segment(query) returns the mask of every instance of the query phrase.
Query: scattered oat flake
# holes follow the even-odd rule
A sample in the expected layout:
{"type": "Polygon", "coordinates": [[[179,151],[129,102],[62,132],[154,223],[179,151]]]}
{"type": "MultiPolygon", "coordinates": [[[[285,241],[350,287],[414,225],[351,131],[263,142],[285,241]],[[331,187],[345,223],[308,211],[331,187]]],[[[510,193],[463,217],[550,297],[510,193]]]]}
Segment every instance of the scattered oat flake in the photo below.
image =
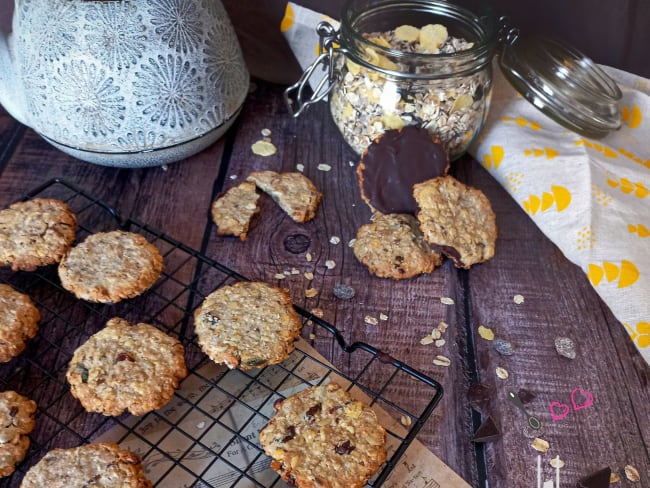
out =
{"type": "Polygon", "coordinates": [[[448,367],[451,363],[451,360],[445,356],[441,355],[437,355],[433,360],[433,364],[436,365],[448,367]]]}
{"type": "Polygon", "coordinates": [[[498,378],[504,380],[508,378],[510,376],[509,375],[508,371],[501,367],[497,367],[496,370],[496,374],[498,378]]]}
{"type": "Polygon", "coordinates": [[[305,256],[307,262],[311,262],[313,258],[312,254],[311,253],[307,253],[305,256]]]}
{"type": "Polygon", "coordinates": [[[205,427],[206,423],[203,421],[200,422],[195,426],[199,429],[203,429],[205,427]]]}
{"type": "Polygon", "coordinates": [[[297,275],[301,273],[300,272],[297,268],[292,268],[291,270],[291,274],[293,275],[297,275]]]}
{"type": "Polygon", "coordinates": [[[364,318],[364,322],[370,325],[377,325],[378,323],[377,317],[376,319],[375,317],[368,315],[367,314],[364,318]]]}
{"type": "Polygon", "coordinates": [[[439,348],[444,346],[446,343],[445,339],[439,339],[435,341],[434,345],[439,348]]]}
{"type": "Polygon", "coordinates": [[[314,333],[310,333],[309,336],[310,339],[313,340],[317,337],[316,336],[314,333]]]}
{"type": "Polygon", "coordinates": [[[322,164],[318,164],[317,169],[321,171],[329,171],[331,170],[331,166],[327,164],[321,163],[322,164]]]}
{"type": "Polygon", "coordinates": [[[545,440],[538,437],[536,437],[533,441],[531,445],[534,449],[540,452],[544,453],[548,451],[550,447],[550,444],[545,440]]]}
{"type": "Polygon", "coordinates": [[[613,483],[617,483],[621,480],[620,479],[619,475],[615,472],[612,471],[610,475],[610,484],[613,483]]]}
{"type": "Polygon", "coordinates": [[[334,260],[326,260],[325,265],[326,268],[332,270],[330,269],[334,269],[336,266],[336,264],[334,260]]]}
{"type": "Polygon", "coordinates": [[[311,310],[310,309],[310,313],[317,317],[321,318],[324,316],[324,312],[323,309],[319,308],[315,308],[311,310]]]}
{"type": "Polygon", "coordinates": [[[523,295],[517,294],[515,296],[514,294],[513,300],[515,304],[520,304],[524,303],[524,299],[523,295]]]}
{"type": "Polygon", "coordinates": [[[433,343],[434,341],[433,337],[429,335],[424,337],[420,340],[420,344],[423,345],[428,345],[433,343]]]}
{"type": "Polygon", "coordinates": [[[494,333],[491,329],[482,325],[480,325],[478,329],[478,332],[481,337],[486,340],[491,341],[495,339],[494,333]]]}
{"type": "Polygon", "coordinates": [[[314,297],[318,294],[318,290],[314,288],[310,288],[305,291],[305,296],[308,298],[314,297]]]}
{"type": "Polygon", "coordinates": [[[549,464],[554,468],[562,468],[565,466],[565,462],[558,457],[560,456],[556,456],[556,457],[551,459],[549,464]]]}
{"type": "Polygon", "coordinates": [[[356,238],[351,239],[348,243],[348,247],[353,247],[356,241],[356,238]]]}
{"type": "Polygon", "coordinates": [[[304,276],[307,280],[312,281],[314,278],[314,274],[311,272],[306,272],[305,271],[304,276]]]}
{"type": "Polygon", "coordinates": [[[571,338],[567,337],[556,337],[554,341],[556,351],[562,356],[571,359],[576,359],[575,343],[571,338]]]}
{"type": "Polygon", "coordinates": [[[444,333],[447,329],[450,326],[445,322],[440,322],[437,327],[440,331],[440,332],[444,333]]]}
{"type": "Polygon", "coordinates": [[[439,329],[435,328],[432,330],[431,337],[435,340],[441,339],[442,333],[439,329]]]}
{"type": "Polygon", "coordinates": [[[633,482],[637,482],[640,481],[640,475],[637,469],[634,467],[630,465],[626,465],[624,469],[625,473],[627,479],[633,482]]]}
{"type": "Polygon", "coordinates": [[[274,154],[277,152],[277,148],[271,142],[264,140],[257,140],[251,147],[254,154],[261,156],[269,156],[274,154]]]}
{"type": "Polygon", "coordinates": [[[329,240],[330,244],[335,245],[339,244],[341,240],[340,237],[336,236],[331,236],[329,240]]]}
{"type": "Polygon", "coordinates": [[[274,276],[274,278],[279,280],[287,278],[286,277],[286,275],[282,273],[276,273],[274,276]]]}
{"type": "Polygon", "coordinates": [[[299,164],[296,165],[296,170],[300,172],[303,172],[304,170],[304,165],[299,163],[299,164]]]}
{"type": "Polygon", "coordinates": [[[408,427],[410,426],[412,422],[411,417],[404,415],[402,415],[400,419],[400,422],[403,426],[408,427]]]}
{"type": "Polygon", "coordinates": [[[386,314],[382,313],[380,313],[379,318],[379,319],[383,321],[387,321],[388,320],[388,316],[386,314]]]}
{"type": "Polygon", "coordinates": [[[351,160],[349,161],[348,162],[348,163],[350,167],[354,167],[355,166],[355,162],[351,160]]]}
{"type": "Polygon", "coordinates": [[[236,178],[239,177],[235,174],[233,174],[228,177],[232,180],[238,179],[236,178]]]}
{"type": "Polygon", "coordinates": [[[271,134],[272,133],[270,129],[266,128],[263,128],[261,131],[261,135],[264,137],[269,137],[271,134]]]}
{"type": "Polygon", "coordinates": [[[284,275],[288,276],[292,273],[288,270],[284,270],[286,271],[283,271],[284,275]]]}
{"type": "Polygon", "coordinates": [[[440,300],[442,304],[448,305],[452,305],[455,303],[453,299],[449,297],[441,297],[440,300]]]}

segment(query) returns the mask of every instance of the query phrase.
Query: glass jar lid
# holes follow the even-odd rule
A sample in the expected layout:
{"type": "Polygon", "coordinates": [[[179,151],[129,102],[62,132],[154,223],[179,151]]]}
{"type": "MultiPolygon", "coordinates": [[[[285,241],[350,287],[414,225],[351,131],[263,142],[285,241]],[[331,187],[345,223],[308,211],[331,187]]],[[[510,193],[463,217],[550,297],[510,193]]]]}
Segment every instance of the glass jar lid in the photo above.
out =
{"type": "Polygon", "coordinates": [[[623,96],[616,83],[599,67],[589,58],[574,48],[558,40],[546,38],[520,36],[515,28],[508,32],[501,47],[499,64],[505,76],[520,94],[549,117],[571,130],[590,138],[602,138],[610,131],[619,129],[621,125],[621,117],[618,103],[623,96]]]}

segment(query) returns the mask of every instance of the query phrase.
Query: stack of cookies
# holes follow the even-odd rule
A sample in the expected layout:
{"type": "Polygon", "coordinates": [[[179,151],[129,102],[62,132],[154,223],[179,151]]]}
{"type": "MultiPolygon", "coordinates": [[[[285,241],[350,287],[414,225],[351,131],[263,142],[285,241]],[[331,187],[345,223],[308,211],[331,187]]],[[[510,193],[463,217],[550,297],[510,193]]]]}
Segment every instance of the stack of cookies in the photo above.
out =
{"type": "Polygon", "coordinates": [[[401,129],[387,131],[373,142],[365,151],[358,166],[357,173],[361,195],[373,212],[372,222],[359,228],[353,247],[355,256],[373,275],[399,280],[431,272],[442,263],[444,256],[452,259],[456,267],[468,269],[473,265],[493,258],[497,234],[496,219],[488,199],[480,190],[466,186],[448,174],[450,165],[448,157],[441,144],[433,138],[427,130],[413,126],[408,126],[401,129]]]}

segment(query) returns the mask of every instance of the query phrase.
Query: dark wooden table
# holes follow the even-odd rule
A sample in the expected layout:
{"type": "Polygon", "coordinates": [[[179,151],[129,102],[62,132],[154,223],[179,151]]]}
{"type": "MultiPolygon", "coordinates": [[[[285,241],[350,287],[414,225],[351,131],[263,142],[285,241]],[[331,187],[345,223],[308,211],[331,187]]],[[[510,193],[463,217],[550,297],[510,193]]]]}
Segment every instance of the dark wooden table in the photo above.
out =
{"type": "MultiPolygon", "coordinates": [[[[552,449],[543,455],[546,480],[555,475],[548,461],[557,454],[567,463],[561,472],[564,487],[574,486],[579,478],[607,465],[622,478],[616,486],[650,486],[650,368],[640,357],[623,328],[595,293],[582,271],[567,260],[488,173],[469,156],[453,163],[454,176],[484,191],[493,204],[500,232],[495,259],[466,271],[455,269],[449,261],[431,274],[399,282],[372,277],[355,258],[347,244],[359,226],[369,221],[370,211],[361,200],[355,178],[356,155],[344,144],[323,103],[295,121],[285,112],[282,100],[283,87],[255,81],[240,117],[226,136],[204,152],[168,167],[133,170],[101,167],[73,159],[54,149],[33,132],[0,110],[0,207],[5,207],[53,176],[64,178],[117,208],[124,217],[138,218],[252,279],[287,286],[296,304],[308,310],[321,308],[325,319],[338,327],[348,341],[364,340],[443,383],[445,395],[418,438],[472,486],[509,487],[535,487],[537,452],[530,447],[531,439],[524,436],[525,417],[506,397],[507,392],[524,388],[536,394],[526,410],[542,419],[544,437],[552,449]],[[261,213],[254,221],[247,240],[218,237],[209,216],[209,206],[217,194],[243,180],[251,170],[293,171],[300,162],[306,175],[324,192],[324,200],[313,222],[296,225],[268,197],[261,198],[261,213]],[[487,385],[492,393],[491,412],[503,435],[487,445],[470,442],[481,418],[468,402],[468,388],[474,381],[487,385]],[[549,408],[553,401],[571,405],[571,392],[578,387],[593,394],[593,405],[553,422],[549,408]],[[513,356],[499,356],[491,343],[477,335],[478,326],[484,325],[516,347],[513,356]],[[261,137],[261,129],[268,129],[279,152],[269,157],[255,156],[250,145],[261,137]],[[573,360],[559,356],[553,344],[558,335],[575,338],[578,356],[573,360]],[[419,341],[443,320],[448,326],[445,346],[421,345],[419,341]],[[277,282],[273,275],[295,267],[316,275],[311,285],[301,276],[277,282]],[[358,292],[352,301],[339,300],[331,293],[336,283],[347,283],[358,292]],[[635,484],[625,480],[624,466],[634,465],[643,479],[635,484]],[[291,235],[308,244],[306,250],[294,254],[286,242],[291,235]],[[431,363],[437,353],[451,358],[451,365],[445,368],[431,363]],[[376,325],[365,323],[364,316],[388,316],[376,325]],[[496,377],[497,366],[510,372],[507,381],[496,377]],[[304,290],[310,286],[320,290],[314,298],[306,298],[304,290]],[[440,297],[452,297],[454,305],[441,304],[440,297]],[[515,304],[513,296],[522,294],[525,303],[515,304]],[[320,163],[331,165],[330,172],[317,169],[320,163]],[[334,270],[324,267],[327,260],[336,261],[334,270]],[[332,235],[342,239],[339,245],[329,243],[332,235]],[[314,257],[311,263],[306,262],[307,251],[314,257]]],[[[310,339],[308,327],[303,333],[318,351],[337,364],[342,353],[329,336],[310,339]]]]}

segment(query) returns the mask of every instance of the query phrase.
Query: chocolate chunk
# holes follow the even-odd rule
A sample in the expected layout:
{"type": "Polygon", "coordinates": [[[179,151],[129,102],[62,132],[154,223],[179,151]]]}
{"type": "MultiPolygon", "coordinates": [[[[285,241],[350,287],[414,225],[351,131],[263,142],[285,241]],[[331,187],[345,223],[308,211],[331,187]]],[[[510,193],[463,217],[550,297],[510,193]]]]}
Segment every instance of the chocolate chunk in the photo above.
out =
{"type": "Polygon", "coordinates": [[[481,383],[472,383],[469,388],[467,395],[467,397],[471,407],[482,414],[486,416],[489,412],[492,394],[491,390],[488,386],[481,383]]]}
{"type": "Polygon", "coordinates": [[[491,416],[488,416],[479,427],[476,431],[472,440],[472,442],[478,443],[482,443],[491,442],[496,440],[502,436],[494,421],[491,416]]]}
{"type": "Polygon", "coordinates": [[[306,417],[308,420],[313,419],[313,418],[316,414],[320,413],[322,407],[321,403],[319,403],[309,408],[306,413],[306,417]]]}
{"type": "Polygon", "coordinates": [[[606,467],[583,478],[578,481],[576,487],[579,488],[606,488],[610,486],[611,468],[606,467]]]}
{"type": "Polygon", "coordinates": [[[412,195],[413,185],[436,177],[446,175],[450,165],[448,156],[442,145],[425,129],[414,126],[408,126],[398,130],[390,129],[372,142],[362,156],[357,171],[358,180],[362,198],[374,209],[385,214],[396,213],[415,214],[418,208],[417,204],[412,195]]]}
{"type": "Polygon", "coordinates": [[[340,455],[346,454],[350,454],[355,448],[348,439],[342,443],[338,444],[335,448],[335,452],[340,455]]]}
{"type": "Polygon", "coordinates": [[[295,438],[296,433],[295,426],[289,426],[287,429],[287,435],[283,438],[281,442],[284,443],[288,442],[295,438]]]}
{"type": "Polygon", "coordinates": [[[518,391],[517,395],[522,403],[525,404],[532,402],[536,397],[534,393],[529,390],[523,388],[518,391]]]}

